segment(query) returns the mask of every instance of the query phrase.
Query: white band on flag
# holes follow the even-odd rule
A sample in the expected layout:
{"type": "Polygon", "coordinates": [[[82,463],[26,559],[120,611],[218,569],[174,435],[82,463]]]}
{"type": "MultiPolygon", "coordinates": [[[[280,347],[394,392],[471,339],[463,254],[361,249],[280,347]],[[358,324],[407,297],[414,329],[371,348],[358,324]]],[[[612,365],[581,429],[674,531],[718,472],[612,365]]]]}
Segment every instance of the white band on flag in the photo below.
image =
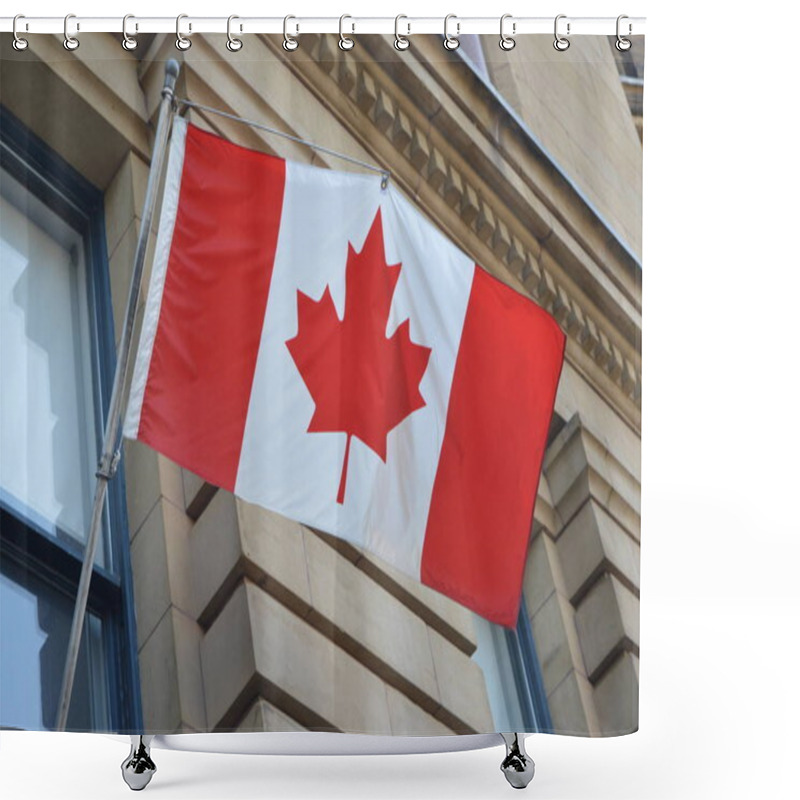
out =
{"type": "Polygon", "coordinates": [[[164,286],[178,207],[188,121],[181,117],[174,117],[173,121],[169,157],[162,200],[162,206],[150,284],[143,320],[138,352],[131,384],[123,432],[126,437],[137,438],[143,400],[160,312],[164,286]]]}

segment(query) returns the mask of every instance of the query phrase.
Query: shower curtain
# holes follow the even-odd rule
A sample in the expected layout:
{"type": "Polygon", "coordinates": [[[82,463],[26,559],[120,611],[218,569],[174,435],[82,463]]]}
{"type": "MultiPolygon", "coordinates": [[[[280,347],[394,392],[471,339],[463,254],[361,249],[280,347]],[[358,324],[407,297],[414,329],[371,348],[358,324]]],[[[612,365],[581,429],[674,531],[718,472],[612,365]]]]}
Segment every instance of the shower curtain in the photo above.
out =
{"type": "Polygon", "coordinates": [[[444,49],[441,37],[419,35],[403,50],[389,37],[362,34],[348,50],[332,35],[302,34],[291,51],[275,36],[253,35],[231,50],[224,35],[192,35],[189,49],[176,49],[174,35],[141,35],[135,49],[122,49],[119,35],[97,33],[68,51],[58,36],[33,36],[23,52],[3,33],[0,84],[0,433],[0,726],[28,730],[54,730],[98,471],[109,477],[65,729],[130,733],[311,731],[420,736],[516,731],[609,736],[635,732],[638,720],[641,375],[641,203],[643,39],[620,51],[614,37],[580,36],[560,51],[549,36],[523,36],[507,51],[491,36],[462,36],[457,50],[444,49]],[[120,456],[100,463],[136,253],[148,190],[155,205],[120,406],[120,456]],[[167,60],[178,60],[163,174],[149,189],[167,60]]]}

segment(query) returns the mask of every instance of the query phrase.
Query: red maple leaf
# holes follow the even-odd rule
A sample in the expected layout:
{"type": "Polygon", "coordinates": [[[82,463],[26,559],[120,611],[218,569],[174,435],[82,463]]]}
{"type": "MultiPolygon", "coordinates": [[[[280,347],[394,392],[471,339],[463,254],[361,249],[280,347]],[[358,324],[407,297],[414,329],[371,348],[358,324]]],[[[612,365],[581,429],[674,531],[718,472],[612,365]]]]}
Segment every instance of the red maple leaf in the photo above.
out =
{"type": "Polygon", "coordinates": [[[285,343],[315,403],[315,409],[307,432],[345,432],[347,440],[337,502],[343,505],[351,440],[354,435],[386,462],[387,434],[411,413],[426,405],[418,387],[428,363],[431,349],[411,342],[408,318],[387,338],[386,330],[390,307],[402,264],[386,264],[381,216],[379,208],[360,254],[349,243],[345,277],[346,285],[343,320],[339,320],[328,285],[318,301],[298,291],[298,334],[285,343]]]}

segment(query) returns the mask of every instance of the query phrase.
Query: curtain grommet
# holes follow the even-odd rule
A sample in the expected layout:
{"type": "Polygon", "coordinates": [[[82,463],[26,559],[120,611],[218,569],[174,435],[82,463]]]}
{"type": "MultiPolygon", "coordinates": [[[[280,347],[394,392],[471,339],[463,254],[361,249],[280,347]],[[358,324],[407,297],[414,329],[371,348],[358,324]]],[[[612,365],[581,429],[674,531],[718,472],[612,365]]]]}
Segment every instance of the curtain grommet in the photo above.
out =
{"type": "MultiPolygon", "coordinates": [[[[17,29],[18,21],[26,18],[24,15],[18,14],[14,16],[12,26],[13,39],[12,44],[14,49],[19,52],[26,50],[28,48],[29,44],[28,40],[19,36],[17,29]]],[[[27,23],[26,28],[27,30],[27,23]]]]}
{"type": "Polygon", "coordinates": [[[455,14],[447,14],[444,20],[444,32],[443,45],[445,49],[452,52],[459,48],[460,42],[458,38],[460,31],[460,22],[455,14]],[[456,19],[456,32],[454,35],[449,33],[449,21],[452,19],[456,19]]]}
{"type": "MultiPolygon", "coordinates": [[[[76,18],[76,14],[67,14],[64,19],[64,33],[63,46],[66,50],[71,52],[77,50],[80,45],[79,39],[69,34],[68,27],[70,20],[76,18]]],[[[79,23],[76,23],[76,32],[79,31],[79,23]]]]}
{"type": "MultiPolygon", "coordinates": [[[[560,52],[566,51],[570,45],[569,39],[559,33],[558,28],[560,19],[566,19],[566,15],[560,14],[555,17],[554,26],[554,40],[553,45],[556,50],[560,52]]],[[[570,23],[567,21],[566,30],[567,36],[570,32],[570,23]]]]}
{"type": "Polygon", "coordinates": [[[503,50],[507,52],[514,49],[516,42],[513,37],[516,33],[516,23],[512,21],[512,35],[507,35],[504,30],[505,21],[512,18],[512,14],[504,14],[500,19],[500,34],[499,47],[503,50]]]}
{"type": "MultiPolygon", "coordinates": [[[[227,26],[227,38],[226,47],[231,53],[239,52],[243,46],[243,42],[241,39],[237,38],[232,35],[231,26],[233,21],[240,18],[236,15],[232,15],[228,17],[227,26]]],[[[240,33],[241,31],[241,25],[240,27],[240,33]]]]}
{"type": "MultiPolygon", "coordinates": [[[[182,34],[180,28],[181,20],[188,18],[188,14],[179,14],[176,19],[176,36],[175,47],[179,50],[183,52],[187,51],[191,46],[191,40],[182,34]]],[[[189,25],[189,33],[191,33],[191,22],[189,25]]]]}
{"type": "MultiPolygon", "coordinates": [[[[284,17],[283,34],[284,39],[282,45],[284,50],[288,52],[293,52],[298,48],[299,44],[298,39],[288,33],[288,25],[290,20],[296,20],[296,17],[292,15],[288,15],[284,17]]],[[[296,34],[298,29],[296,25],[296,34]]]]}

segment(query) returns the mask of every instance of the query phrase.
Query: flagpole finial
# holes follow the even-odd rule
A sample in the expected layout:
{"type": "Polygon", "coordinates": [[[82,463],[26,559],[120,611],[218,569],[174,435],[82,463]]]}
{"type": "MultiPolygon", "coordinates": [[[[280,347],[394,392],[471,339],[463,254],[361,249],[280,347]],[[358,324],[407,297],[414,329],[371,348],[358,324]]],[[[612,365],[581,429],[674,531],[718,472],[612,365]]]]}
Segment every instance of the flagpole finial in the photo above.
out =
{"type": "Polygon", "coordinates": [[[176,81],[180,72],[180,65],[177,60],[171,58],[166,61],[165,66],[165,74],[164,83],[161,94],[162,98],[167,99],[172,107],[174,99],[176,81]]]}
{"type": "Polygon", "coordinates": [[[164,86],[162,90],[162,97],[168,97],[171,102],[174,95],[175,85],[180,72],[180,63],[175,59],[170,58],[165,62],[165,73],[164,86]]]}

